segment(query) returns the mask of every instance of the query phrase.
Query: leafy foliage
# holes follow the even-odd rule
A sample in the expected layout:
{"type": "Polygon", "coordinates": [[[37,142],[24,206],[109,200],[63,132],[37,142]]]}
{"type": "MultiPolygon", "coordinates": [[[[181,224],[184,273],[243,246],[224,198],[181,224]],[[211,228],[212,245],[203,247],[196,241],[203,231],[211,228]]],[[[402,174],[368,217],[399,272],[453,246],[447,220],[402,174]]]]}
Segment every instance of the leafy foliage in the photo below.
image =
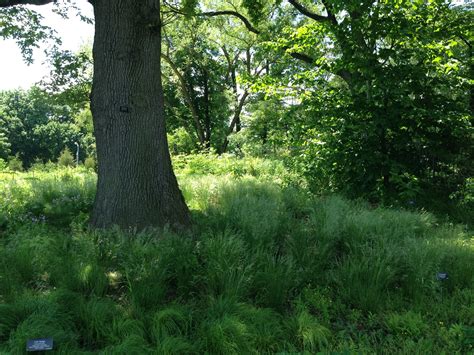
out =
{"type": "Polygon", "coordinates": [[[14,39],[17,42],[25,60],[30,63],[33,61],[33,49],[38,46],[38,42],[43,42],[51,39],[58,44],[58,40],[52,30],[46,26],[42,24],[42,16],[34,10],[24,7],[2,7],[0,10],[0,38],[14,39]]]}
{"type": "Polygon", "coordinates": [[[70,167],[74,166],[75,162],[74,163],[74,158],[70,150],[66,148],[61,153],[58,159],[58,165],[61,166],[66,167],[70,167]]]}
{"type": "Polygon", "coordinates": [[[376,2],[327,1],[318,6],[302,5],[305,10],[300,10],[297,6],[291,7],[300,17],[288,12],[278,13],[278,19],[270,31],[274,38],[266,42],[267,48],[275,54],[285,53],[272,67],[269,74],[252,83],[253,89],[272,97],[271,101],[256,104],[249,119],[249,134],[251,145],[255,142],[269,146],[268,137],[277,138],[278,147],[286,147],[290,163],[308,178],[314,192],[339,191],[351,197],[363,197],[377,202],[428,205],[433,203],[425,196],[432,195],[448,206],[450,195],[472,176],[472,119],[472,44],[469,40],[472,36],[472,12],[452,9],[443,2],[418,3],[408,2],[376,2]],[[280,106],[273,115],[266,110],[276,103],[280,106]]]}
{"type": "MultiPolygon", "coordinates": [[[[9,159],[9,168],[2,163],[0,175],[0,352],[23,352],[25,339],[53,335],[60,353],[300,353],[335,352],[468,353],[473,351],[474,293],[472,219],[472,12],[451,8],[443,1],[219,1],[165,2],[163,74],[172,161],[195,222],[194,229],[177,235],[165,229],[137,233],[115,230],[91,231],[87,225],[95,194],[96,177],[91,159],[82,167],[71,168],[72,154],[63,154],[61,168],[46,163],[80,143],[82,158],[95,156],[91,113],[86,107],[92,65],[88,48],[78,54],[56,51],[52,59],[52,78],[39,88],[0,93],[0,158],[9,159]],[[202,13],[214,7],[247,16],[256,27],[253,34],[242,33],[243,25],[234,18],[212,17],[206,22],[202,13]],[[383,207],[395,204],[413,209],[424,206],[465,222],[467,226],[447,224],[425,210],[411,211],[383,207]],[[206,154],[181,155],[205,148],[206,154]],[[436,278],[440,271],[449,275],[447,279],[436,278]],[[327,194],[336,191],[347,197],[327,194]]],[[[0,11],[0,36],[17,39],[28,60],[33,45],[50,36],[36,13],[21,6],[0,11]]]]}
{"type": "Polygon", "coordinates": [[[38,159],[44,162],[57,159],[66,147],[75,152],[75,142],[80,142],[84,154],[91,151],[93,147],[91,140],[92,128],[86,118],[82,118],[85,114],[81,112],[75,112],[72,105],[58,103],[38,87],[34,87],[25,92],[21,90],[9,91],[0,93],[0,124],[5,137],[8,143],[11,155],[19,155],[25,167],[29,167],[38,159]]]}

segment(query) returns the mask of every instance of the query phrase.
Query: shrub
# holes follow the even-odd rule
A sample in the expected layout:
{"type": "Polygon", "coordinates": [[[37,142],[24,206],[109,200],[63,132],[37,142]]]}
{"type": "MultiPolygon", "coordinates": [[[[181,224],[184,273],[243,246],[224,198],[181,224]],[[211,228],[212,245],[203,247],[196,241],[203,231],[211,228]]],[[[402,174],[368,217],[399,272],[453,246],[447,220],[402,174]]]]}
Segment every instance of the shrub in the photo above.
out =
{"type": "Polygon", "coordinates": [[[74,157],[70,150],[67,148],[65,148],[61,153],[58,159],[58,165],[64,167],[73,167],[75,164],[74,157]]]}
{"type": "Polygon", "coordinates": [[[167,135],[170,152],[174,155],[183,154],[189,154],[193,152],[197,149],[196,138],[189,134],[185,128],[181,127],[175,130],[167,135]]]}
{"type": "Polygon", "coordinates": [[[0,159],[0,171],[3,171],[7,169],[8,165],[6,161],[1,158],[0,159]]]}
{"type": "Polygon", "coordinates": [[[89,170],[96,170],[96,160],[91,156],[90,156],[86,158],[84,162],[84,167],[89,170]]]}
{"type": "Polygon", "coordinates": [[[24,170],[22,161],[20,159],[18,153],[16,156],[12,157],[9,158],[8,165],[9,170],[16,172],[19,172],[24,170]]]}

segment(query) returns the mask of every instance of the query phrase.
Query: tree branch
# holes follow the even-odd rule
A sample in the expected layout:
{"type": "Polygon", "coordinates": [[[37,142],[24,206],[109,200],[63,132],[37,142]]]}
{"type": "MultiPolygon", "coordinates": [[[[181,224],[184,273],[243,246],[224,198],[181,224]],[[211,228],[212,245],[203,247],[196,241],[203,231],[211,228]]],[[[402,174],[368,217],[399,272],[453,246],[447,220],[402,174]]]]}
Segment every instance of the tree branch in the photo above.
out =
{"type": "Polygon", "coordinates": [[[233,119],[229,127],[229,135],[234,129],[236,124],[239,119],[243,109],[244,103],[245,105],[246,100],[249,95],[249,93],[246,89],[240,98],[236,107],[235,110],[233,119]]]}
{"type": "Polygon", "coordinates": [[[328,0],[321,0],[325,8],[328,15],[327,16],[331,23],[335,25],[338,25],[338,23],[332,7],[327,1],[328,0]]]}
{"type": "Polygon", "coordinates": [[[288,2],[302,14],[316,21],[321,22],[332,22],[331,18],[327,16],[323,16],[315,13],[305,7],[296,0],[288,0],[288,2]]]}
{"type": "Polygon", "coordinates": [[[233,118],[230,124],[227,132],[228,132],[221,149],[221,153],[225,153],[227,149],[229,142],[228,137],[233,131],[237,123],[238,122],[243,109],[243,107],[249,94],[249,93],[246,89],[238,101],[234,113],[233,118]]]}
{"type": "Polygon", "coordinates": [[[464,37],[464,36],[460,34],[456,35],[470,48],[472,48],[472,45],[469,40],[464,37]]]}
{"type": "MultiPolygon", "coordinates": [[[[237,11],[233,10],[220,10],[218,11],[212,11],[193,14],[193,16],[211,17],[222,16],[231,16],[236,17],[242,21],[248,30],[256,34],[260,34],[260,31],[255,28],[247,18],[237,11]]],[[[170,11],[182,15],[186,15],[183,10],[176,7],[170,4],[166,5],[172,10],[170,11]]]]}
{"type": "Polygon", "coordinates": [[[302,61],[309,64],[314,64],[315,60],[315,59],[308,55],[304,53],[299,52],[295,52],[291,51],[289,46],[284,46],[282,49],[289,55],[294,58],[302,61]]]}
{"type": "Polygon", "coordinates": [[[43,5],[48,4],[53,2],[55,0],[0,0],[0,8],[8,7],[18,5],[43,5]]]}
{"type": "Polygon", "coordinates": [[[315,60],[315,59],[306,54],[297,52],[287,52],[290,56],[296,59],[300,60],[309,64],[314,64],[315,60]]]}
{"type": "Polygon", "coordinates": [[[187,104],[190,111],[195,124],[195,128],[198,135],[199,140],[201,144],[204,144],[205,140],[203,127],[202,126],[195,106],[192,99],[191,95],[188,90],[186,85],[186,81],[182,74],[179,71],[177,67],[168,55],[161,53],[161,57],[171,68],[178,79],[180,83],[182,94],[187,104]]]}
{"type": "MultiPolygon", "coordinates": [[[[287,51],[287,52],[290,56],[294,58],[302,61],[308,64],[314,65],[315,63],[315,59],[308,55],[304,53],[296,52],[291,52],[287,51]]],[[[350,86],[351,81],[352,77],[351,72],[347,70],[342,69],[332,73],[340,77],[350,86]]]]}
{"type": "Polygon", "coordinates": [[[256,34],[260,34],[260,31],[255,28],[246,17],[239,13],[240,12],[229,10],[224,10],[222,11],[214,11],[199,13],[195,15],[200,16],[210,17],[223,16],[233,16],[239,18],[244,24],[248,30],[256,34]]]}
{"type": "Polygon", "coordinates": [[[350,88],[352,87],[351,82],[352,84],[352,76],[351,72],[347,70],[342,69],[338,71],[335,74],[342,78],[346,83],[349,87],[350,88]]]}

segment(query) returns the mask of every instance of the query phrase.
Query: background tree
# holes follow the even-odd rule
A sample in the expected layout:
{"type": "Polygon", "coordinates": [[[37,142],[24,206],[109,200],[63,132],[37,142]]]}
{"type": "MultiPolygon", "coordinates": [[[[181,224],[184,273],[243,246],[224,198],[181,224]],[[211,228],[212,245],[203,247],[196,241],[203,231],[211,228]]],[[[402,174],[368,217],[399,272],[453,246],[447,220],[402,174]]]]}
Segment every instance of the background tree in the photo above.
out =
{"type": "Polygon", "coordinates": [[[81,146],[85,144],[83,132],[87,129],[76,122],[74,118],[79,112],[74,112],[73,107],[66,104],[58,104],[55,99],[36,86],[27,91],[19,90],[0,92],[0,125],[8,142],[11,155],[18,155],[26,168],[37,160],[46,161],[55,161],[66,146],[75,151],[74,142],[79,142],[81,146]]]}
{"type": "MultiPolygon", "coordinates": [[[[116,186],[99,188],[97,205],[96,216],[115,211],[96,224],[109,225],[117,218],[129,223],[124,211],[140,220],[139,212],[114,200],[123,187],[131,195],[141,181],[160,181],[160,187],[143,185],[157,196],[166,196],[164,185],[170,184],[172,199],[180,206],[176,222],[188,219],[172,175],[166,145],[161,141],[165,132],[163,112],[167,114],[172,150],[178,153],[210,148],[222,153],[229,149],[235,153],[272,155],[285,158],[289,165],[304,176],[314,192],[338,191],[353,197],[363,197],[375,202],[429,204],[428,195],[446,202],[472,178],[472,43],[472,12],[452,8],[443,1],[309,1],[305,0],[269,1],[222,0],[218,1],[164,1],[164,7],[147,1],[131,11],[144,23],[133,22],[128,16],[115,14],[128,25],[117,33],[123,41],[111,48],[103,25],[119,26],[109,18],[96,22],[100,41],[95,42],[94,57],[103,60],[95,69],[92,117],[85,106],[90,80],[90,55],[56,51],[52,61],[55,77],[42,87],[52,93],[57,107],[66,102],[74,113],[71,121],[79,130],[89,153],[94,151],[94,140],[91,136],[91,118],[94,122],[99,162],[99,183],[116,186]],[[165,86],[163,91],[154,67],[146,61],[153,56],[164,64],[160,74],[165,86]],[[157,41],[164,25],[164,51],[157,47],[144,47],[154,35],[157,41]],[[128,171],[138,180],[117,176],[128,171]],[[111,163],[106,170],[101,171],[101,160],[111,163]],[[141,11],[146,8],[154,15],[143,15],[141,11]],[[122,72],[112,81],[113,70],[122,72]],[[150,152],[162,152],[154,159],[150,152]],[[157,86],[147,86],[152,78],[157,86]],[[152,170],[147,161],[154,161],[152,170]]],[[[132,204],[139,207],[142,202],[161,216],[153,224],[161,226],[173,213],[160,205],[136,193],[132,204]]],[[[50,140],[60,128],[55,122],[39,125],[38,135],[50,140]]],[[[93,3],[103,17],[110,3],[101,0],[93,3]]],[[[133,6],[124,1],[112,6],[133,6]]],[[[12,119],[11,128],[19,124],[12,119]]],[[[151,214],[144,219],[151,221],[151,214]]]]}
{"type": "Polygon", "coordinates": [[[322,1],[313,6],[310,2],[288,1],[276,14],[283,19],[273,22],[280,25],[270,30],[276,38],[268,43],[270,48],[285,53],[288,58],[298,59],[300,63],[287,65],[285,69],[273,68],[269,78],[264,78],[254,85],[255,89],[276,93],[281,97],[296,97],[303,114],[294,116],[298,121],[291,121],[288,145],[297,148],[293,150],[302,170],[317,189],[327,187],[356,196],[367,196],[376,200],[393,198],[412,199],[430,191],[446,194],[454,190],[473,172],[468,162],[472,156],[472,130],[469,89],[468,61],[458,60],[466,56],[470,46],[460,38],[472,38],[472,30],[460,24],[472,22],[472,13],[459,13],[443,2],[382,2],[322,1]],[[292,14],[292,21],[287,21],[288,14],[292,14]]]}
{"type": "Polygon", "coordinates": [[[5,129],[6,128],[2,127],[0,129],[0,159],[6,160],[10,154],[10,146],[11,146],[6,135],[5,129]]]}
{"type": "Polygon", "coordinates": [[[226,68],[215,44],[209,40],[210,27],[198,19],[187,19],[183,18],[166,27],[165,34],[165,47],[162,57],[165,68],[164,72],[166,93],[175,93],[178,97],[178,101],[173,101],[174,105],[165,105],[170,112],[168,119],[170,130],[185,126],[188,132],[197,138],[199,146],[203,148],[218,148],[222,143],[225,133],[226,121],[230,115],[229,106],[228,84],[225,79],[226,68]],[[185,110],[179,106],[181,102],[185,110]]]}

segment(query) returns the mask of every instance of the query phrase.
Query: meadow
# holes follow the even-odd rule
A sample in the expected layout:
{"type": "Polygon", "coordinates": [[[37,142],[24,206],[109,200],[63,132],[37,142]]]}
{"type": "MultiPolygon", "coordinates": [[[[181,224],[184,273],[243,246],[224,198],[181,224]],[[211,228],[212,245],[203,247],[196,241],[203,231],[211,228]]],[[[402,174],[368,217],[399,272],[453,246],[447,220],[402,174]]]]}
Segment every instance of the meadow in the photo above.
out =
{"type": "Polygon", "coordinates": [[[379,207],[362,201],[350,201],[338,195],[313,196],[298,177],[288,172],[281,163],[272,160],[195,155],[175,157],[174,164],[182,191],[193,215],[194,225],[191,230],[178,235],[166,229],[135,232],[90,230],[87,224],[94,197],[96,177],[94,171],[83,168],[42,167],[23,173],[0,172],[0,354],[24,354],[27,338],[54,337],[56,354],[308,354],[322,353],[466,354],[474,352],[474,234],[469,227],[440,220],[428,212],[379,207]]]}

